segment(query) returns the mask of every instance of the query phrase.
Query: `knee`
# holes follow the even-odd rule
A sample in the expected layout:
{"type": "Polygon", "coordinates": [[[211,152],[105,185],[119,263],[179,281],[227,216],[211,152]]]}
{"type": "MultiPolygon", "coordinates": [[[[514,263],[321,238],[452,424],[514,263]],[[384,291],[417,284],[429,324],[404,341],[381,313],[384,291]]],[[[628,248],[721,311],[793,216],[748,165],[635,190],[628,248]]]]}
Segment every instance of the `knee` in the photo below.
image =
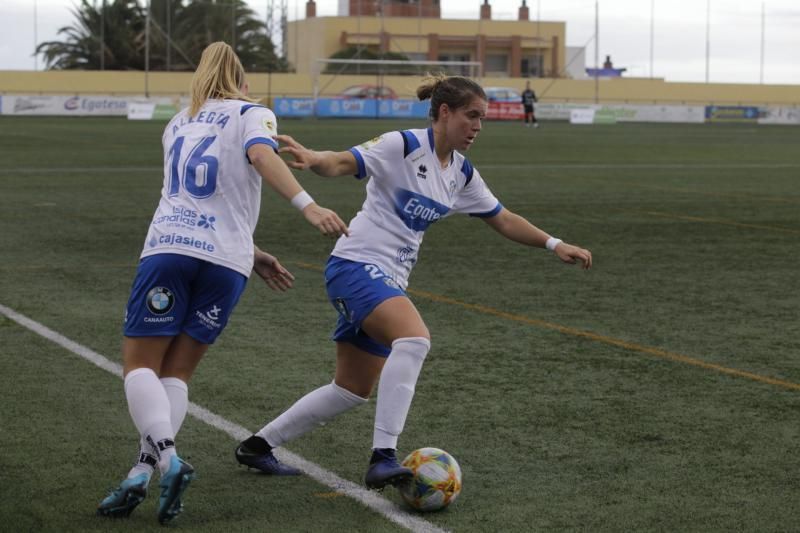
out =
{"type": "Polygon", "coordinates": [[[399,351],[406,352],[424,360],[431,348],[431,341],[429,335],[427,336],[423,336],[405,337],[397,339],[392,343],[392,352],[399,351]]]}
{"type": "Polygon", "coordinates": [[[345,395],[352,395],[359,398],[365,402],[371,395],[374,388],[375,382],[366,382],[346,381],[334,380],[334,385],[345,395]]]}

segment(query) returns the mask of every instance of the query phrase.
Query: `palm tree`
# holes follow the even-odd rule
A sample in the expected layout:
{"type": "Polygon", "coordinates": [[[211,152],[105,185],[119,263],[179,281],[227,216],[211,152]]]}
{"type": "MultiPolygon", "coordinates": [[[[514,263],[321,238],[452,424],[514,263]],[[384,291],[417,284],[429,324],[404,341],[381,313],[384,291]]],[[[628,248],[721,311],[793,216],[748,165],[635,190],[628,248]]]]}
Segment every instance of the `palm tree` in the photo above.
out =
{"type": "Polygon", "coordinates": [[[222,40],[232,45],[246,70],[251,72],[266,71],[287,71],[286,61],[276,57],[273,44],[267,36],[265,24],[257,19],[254,12],[241,0],[192,0],[181,13],[181,18],[176,27],[177,38],[173,38],[194,61],[198,61],[203,49],[211,42],[222,40]]]}
{"type": "Polygon", "coordinates": [[[108,4],[104,1],[99,9],[86,0],[72,10],[76,20],[73,25],[61,28],[58,33],[67,36],[64,40],[41,43],[37,48],[37,53],[43,53],[48,69],[87,69],[142,70],[145,66],[146,41],[149,41],[149,69],[154,70],[193,70],[199,61],[203,49],[211,42],[222,40],[232,44],[247,71],[288,71],[286,59],[276,57],[273,44],[266,34],[265,24],[257,19],[254,12],[241,0],[150,0],[150,35],[146,33],[147,13],[147,0],[143,8],[138,0],[115,0],[108,4]]]}
{"type": "Polygon", "coordinates": [[[76,20],[73,25],[60,28],[57,34],[66,36],[63,41],[50,41],[41,43],[35,52],[43,54],[48,69],[85,69],[89,70],[102,68],[116,70],[144,69],[144,58],[139,49],[140,38],[144,30],[144,15],[136,0],[115,0],[109,4],[105,3],[98,9],[85,0],[71,10],[76,20]]]}

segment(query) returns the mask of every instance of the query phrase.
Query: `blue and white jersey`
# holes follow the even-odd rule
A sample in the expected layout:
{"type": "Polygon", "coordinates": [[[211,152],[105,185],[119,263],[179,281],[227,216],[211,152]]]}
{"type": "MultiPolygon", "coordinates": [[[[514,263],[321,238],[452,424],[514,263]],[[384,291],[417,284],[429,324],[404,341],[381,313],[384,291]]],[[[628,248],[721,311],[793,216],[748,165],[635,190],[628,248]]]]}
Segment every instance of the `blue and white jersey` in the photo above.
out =
{"type": "Polygon", "coordinates": [[[429,128],[425,129],[389,132],[350,149],[358,164],[358,179],[369,176],[366,201],[349,226],[351,236],[339,238],[331,255],[346,259],[378,265],[403,288],[407,287],[409,275],[417,260],[424,233],[430,225],[454,213],[463,213],[480,217],[491,217],[500,212],[502,206],[491,192],[478,172],[463,155],[454,151],[450,164],[443,169],[435,153],[433,131],[429,128]]]}
{"type": "Polygon", "coordinates": [[[253,144],[264,143],[277,150],[277,122],[274,113],[265,107],[238,100],[208,100],[194,117],[188,116],[188,109],[181,110],[167,125],[162,138],[164,150],[164,182],[160,201],[147,235],[141,257],[162,253],[173,253],[191,256],[230,268],[249,277],[253,264],[253,233],[259,216],[262,178],[249,162],[245,151],[253,144]]]}

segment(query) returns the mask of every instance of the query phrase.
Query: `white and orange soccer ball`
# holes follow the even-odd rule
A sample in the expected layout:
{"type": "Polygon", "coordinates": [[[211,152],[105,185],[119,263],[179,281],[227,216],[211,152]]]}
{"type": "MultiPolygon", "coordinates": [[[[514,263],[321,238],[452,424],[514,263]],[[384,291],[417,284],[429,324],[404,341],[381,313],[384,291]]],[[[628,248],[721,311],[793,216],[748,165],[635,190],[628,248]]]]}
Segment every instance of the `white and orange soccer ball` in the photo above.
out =
{"type": "Polygon", "coordinates": [[[427,447],[412,451],[402,462],[402,466],[409,468],[413,471],[414,475],[411,481],[400,486],[400,492],[405,502],[418,511],[435,511],[445,508],[456,499],[462,489],[462,475],[460,467],[455,459],[445,451],[437,448],[427,447]]]}

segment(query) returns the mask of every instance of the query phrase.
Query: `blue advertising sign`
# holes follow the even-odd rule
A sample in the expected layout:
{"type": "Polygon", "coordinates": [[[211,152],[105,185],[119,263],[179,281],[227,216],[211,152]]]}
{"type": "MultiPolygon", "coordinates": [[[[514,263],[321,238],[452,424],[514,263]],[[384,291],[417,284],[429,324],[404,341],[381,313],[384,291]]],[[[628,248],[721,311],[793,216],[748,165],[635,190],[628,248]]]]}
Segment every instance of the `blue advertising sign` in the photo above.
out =
{"type": "Polygon", "coordinates": [[[306,117],[315,116],[323,118],[427,118],[430,107],[429,102],[421,102],[408,99],[394,99],[388,100],[329,98],[318,98],[315,107],[313,98],[274,98],[274,111],[279,118],[294,117],[306,117]]]}
{"type": "Polygon", "coordinates": [[[706,106],[705,111],[705,118],[707,122],[752,122],[757,121],[761,114],[759,107],[745,106],[706,106]]]}
{"type": "Polygon", "coordinates": [[[313,99],[307,98],[274,98],[274,111],[278,118],[291,117],[309,117],[314,116],[314,103],[313,99]]]}
{"type": "Polygon", "coordinates": [[[377,101],[370,99],[348,99],[326,98],[321,98],[317,100],[317,116],[323,118],[331,117],[352,118],[377,118],[377,101]]]}

